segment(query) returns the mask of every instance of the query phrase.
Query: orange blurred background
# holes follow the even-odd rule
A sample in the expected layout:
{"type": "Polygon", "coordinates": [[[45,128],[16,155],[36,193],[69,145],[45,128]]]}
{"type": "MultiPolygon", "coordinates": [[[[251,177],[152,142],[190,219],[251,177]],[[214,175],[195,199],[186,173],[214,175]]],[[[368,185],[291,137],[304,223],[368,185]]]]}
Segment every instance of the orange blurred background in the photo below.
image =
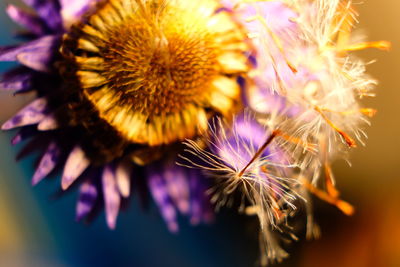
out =
{"type": "Polygon", "coordinates": [[[322,211],[327,206],[322,204],[317,206],[317,220],[321,221],[322,236],[320,240],[307,243],[301,248],[299,266],[347,266],[352,267],[381,266],[390,267],[400,266],[400,176],[399,172],[400,162],[400,87],[399,83],[400,75],[400,25],[398,13],[400,9],[400,1],[386,0],[367,0],[360,4],[355,4],[356,10],[360,13],[358,29],[367,35],[369,40],[388,40],[393,44],[390,53],[372,49],[363,51],[357,54],[366,61],[377,60],[374,64],[368,65],[368,72],[380,82],[376,90],[377,97],[363,101],[366,106],[375,108],[379,111],[372,120],[372,126],[367,131],[369,138],[366,147],[358,147],[351,155],[352,168],[343,162],[337,162],[334,167],[335,176],[344,199],[350,201],[356,208],[355,216],[348,218],[334,211],[330,212],[322,211]]]}

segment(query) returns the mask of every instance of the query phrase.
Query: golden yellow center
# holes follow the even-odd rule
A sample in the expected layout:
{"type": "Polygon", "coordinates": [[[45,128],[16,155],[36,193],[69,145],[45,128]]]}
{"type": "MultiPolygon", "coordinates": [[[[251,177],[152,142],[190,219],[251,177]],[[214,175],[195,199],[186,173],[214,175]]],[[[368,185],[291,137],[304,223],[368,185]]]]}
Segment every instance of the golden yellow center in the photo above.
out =
{"type": "Polygon", "coordinates": [[[228,13],[221,10],[217,1],[213,0],[192,1],[186,0],[110,0],[90,16],[85,24],[77,26],[66,36],[66,40],[76,40],[76,48],[65,47],[68,42],[64,42],[63,51],[71,50],[77,66],[76,74],[79,80],[83,95],[93,104],[100,116],[130,142],[151,145],[167,144],[195,136],[206,129],[209,117],[217,113],[225,115],[232,113],[239,101],[240,89],[236,81],[237,76],[247,71],[247,60],[244,54],[247,48],[244,42],[244,35],[228,13]]]}
{"type": "Polygon", "coordinates": [[[125,102],[131,105],[133,110],[151,117],[156,115],[167,114],[181,111],[188,103],[200,103],[208,93],[211,81],[218,74],[217,67],[217,49],[213,48],[212,43],[204,33],[191,38],[176,33],[167,28],[158,34],[154,28],[150,31],[142,25],[130,24],[114,28],[108,35],[108,40],[104,41],[102,46],[105,69],[103,75],[110,85],[110,89],[121,94],[125,102]]]}

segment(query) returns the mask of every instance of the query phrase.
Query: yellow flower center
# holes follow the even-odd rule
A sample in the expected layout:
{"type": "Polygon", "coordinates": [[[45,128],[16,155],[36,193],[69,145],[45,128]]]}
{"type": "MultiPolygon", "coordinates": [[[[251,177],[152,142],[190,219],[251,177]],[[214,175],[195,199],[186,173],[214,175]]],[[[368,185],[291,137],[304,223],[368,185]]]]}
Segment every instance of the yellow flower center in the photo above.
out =
{"type": "Polygon", "coordinates": [[[184,0],[110,0],[87,18],[87,22],[77,26],[66,36],[62,52],[70,51],[77,66],[76,75],[79,80],[83,95],[92,103],[101,118],[113,127],[128,141],[152,146],[171,143],[192,137],[207,129],[208,118],[218,112],[224,115],[231,114],[239,102],[240,90],[236,81],[237,76],[247,71],[248,67],[244,53],[247,48],[244,42],[245,35],[227,12],[223,11],[215,0],[190,1],[184,0]],[[68,47],[71,39],[77,44],[74,48],[68,47]]]}

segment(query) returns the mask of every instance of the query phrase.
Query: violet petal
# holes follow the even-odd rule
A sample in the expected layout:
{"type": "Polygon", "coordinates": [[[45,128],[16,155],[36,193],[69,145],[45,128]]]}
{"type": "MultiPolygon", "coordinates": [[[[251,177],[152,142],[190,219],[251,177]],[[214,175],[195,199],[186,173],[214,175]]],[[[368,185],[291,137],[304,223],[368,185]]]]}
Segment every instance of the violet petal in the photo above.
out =
{"type": "Polygon", "coordinates": [[[64,169],[61,183],[63,191],[64,190],[66,190],[87,168],[90,164],[90,160],[86,157],[85,153],[80,146],[75,146],[68,157],[67,161],[66,161],[64,169]]]}
{"type": "Polygon", "coordinates": [[[57,129],[59,125],[57,119],[54,114],[51,114],[47,116],[38,124],[37,129],[40,131],[48,131],[57,129]]]}
{"type": "Polygon", "coordinates": [[[98,2],[100,1],[98,0],[60,0],[61,6],[61,12],[63,19],[64,23],[67,28],[74,23],[80,20],[85,13],[98,2]]]}
{"type": "Polygon", "coordinates": [[[170,165],[165,168],[163,175],[166,185],[167,190],[169,195],[177,207],[179,211],[183,214],[188,214],[190,206],[189,199],[189,185],[186,176],[187,173],[185,171],[182,167],[176,165],[173,161],[170,165]]]}
{"type": "Polygon", "coordinates": [[[33,77],[33,73],[26,68],[17,68],[5,73],[2,78],[1,82],[0,83],[0,90],[5,90],[26,91],[30,89],[31,87],[31,82],[33,77]]]}
{"type": "Polygon", "coordinates": [[[120,197],[116,183],[115,174],[110,166],[106,166],[103,171],[102,178],[103,191],[104,197],[106,216],[106,220],[108,225],[110,229],[115,229],[117,217],[119,212],[120,204],[120,197]]]}
{"type": "Polygon", "coordinates": [[[13,117],[7,121],[2,125],[2,130],[7,130],[23,126],[35,124],[39,123],[46,115],[47,108],[47,102],[46,98],[38,98],[32,102],[27,106],[20,111],[13,117]]]}
{"type": "Polygon", "coordinates": [[[148,183],[150,191],[160,211],[162,216],[168,227],[171,232],[177,232],[179,229],[177,221],[177,214],[171,200],[170,200],[166,186],[160,174],[156,172],[151,172],[148,178],[148,183]]]}
{"type": "Polygon", "coordinates": [[[6,10],[10,18],[17,23],[25,28],[26,28],[31,32],[37,35],[44,35],[46,31],[46,28],[43,23],[42,20],[35,15],[33,15],[13,5],[9,5],[6,10]]]}
{"type": "Polygon", "coordinates": [[[32,185],[36,185],[37,184],[47,176],[55,167],[60,157],[61,151],[59,147],[55,142],[51,142],[48,147],[41,159],[39,165],[36,170],[33,176],[32,181],[32,185]]]}
{"type": "Polygon", "coordinates": [[[30,52],[25,53],[21,53],[17,55],[17,60],[22,64],[28,67],[38,71],[44,72],[48,72],[50,71],[52,67],[52,63],[51,63],[53,56],[49,51],[38,51],[34,53],[30,52]]]}
{"type": "Polygon", "coordinates": [[[127,198],[130,194],[131,179],[132,169],[131,163],[127,161],[123,161],[118,164],[118,165],[116,169],[116,180],[119,191],[123,197],[127,198]]]}
{"type": "Polygon", "coordinates": [[[47,49],[52,46],[55,41],[59,39],[59,37],[50,35],[51,36],[45,36],[23,44],[18,46],[1,47],[0,52],[0,61],[16,61],[17,59],[17,55],[21,53],[32,52],[36,52],[39,50],[47,49]]]}
{"type": "Polygon", "coordinates": [[[11,143],[13,145],[14,145],[18,144],[26,139],[31,137],[35,135],[36,135],[37,131],[35,128],[29,127],[24,127],[20,129],[16,135],[12,138],[11,143]]]}
{"type": "Polygon", "coordinates": [[[76,220],[79,221],[86,216],[91,212],[95,204],[98,197],[98,192],[96,186],[90,181],[86,181],[80,186],[79,197],[76,208],[76,220]]]}
{"type": "Polygon", "coordinates": [[[30,68],[40,71],[48,71],[52,68],[51,63],[54,55],[54,51],[59,43],[60,37],[58,36],[46,36],[24,44],[20,46],[4,48],[0,50],[0,61],[20,61],[20,63],[30,68]]]}
{"type": "Polygon", "coordinates": [[[59,31],[62,30],[62,20],[60,14],[60,5],[58,1],[59,0],[23,0],[23,2],[34,9],[42,20],[46,22],[49,28],[55,31],[59,31]]]}
{"type": "Polygon", "coordinates": [[[191,196],[190,199],[190,221],[192,225],[197,225],[201,222],[202,212],[201,206],[202,202],[200,196],[199,189],[199,180],[195,177],[191,176],[189,181],[190,181],[191,196]]]}
{"type": "Polygon", "coordinates": [[[196,225],[201,222],[210,223],[214,218],[214,213],[213,208],[210,202],[209,196],[206,193],[207,187],[204,183],[205,181],[201,174],[198,170],[189,170],[188,173],[190,188],[191,192],[190,199],[190,221],[192,225],[196,225]]]}

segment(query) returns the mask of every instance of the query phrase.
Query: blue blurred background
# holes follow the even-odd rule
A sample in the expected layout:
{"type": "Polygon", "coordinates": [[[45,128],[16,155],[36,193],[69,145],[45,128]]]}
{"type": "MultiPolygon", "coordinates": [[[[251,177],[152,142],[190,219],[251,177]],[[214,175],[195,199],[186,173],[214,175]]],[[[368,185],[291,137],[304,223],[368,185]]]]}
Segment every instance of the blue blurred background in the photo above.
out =
{"type": "MultiPolygon", "coordinates": [[[[59,189],[60,178],[49,179],[32,188],[30,184],[36,154],[19,162],[14,159],[19,147],[11,147],[10,140],[12,133],[0,133],[0,266],[186,266],[191,267],[214,266],[255,266],[258,257],[257,222],[251,218],[246,218],[227,210],[218,215],[214,225],[191,227],[185,219],[181,220],[182,230],[175,235],[168,232],[153,204],[144,211],[135,197],[129,208],[119,216],[117,229],[112,231],[107,228],[103,214],[90,225],[74,222],[76,195],[75,191],[56,199],[55,192],[59,189]]],[[[400,72],[399,35],[397,13],[400,8],[400,2],[389,0],[370,0],[362,5],[355,5],[361,15],[359,28],[365,29],[370,40],[389,40],[394,44],[391,53],[369,50],[358,54],[367,60],[378,59],[378,62],[369,67],[369,72],[380,81],[377,98],[365,101],[367,105],[378,109],[379,113],[373,120],[373,125],[368,131],[370,138],[367,147],[358,148],[352,155],[353,166],[349,168],[344,162],[335,163],[335,173],[344,199],[348,200],[358,209],[354,217],[347,217],[327,204],[316,201],[316,217],[321,226],[322,236],[320,240],[295,242],[292,246],[290,259],[280,266],[400,266],[400,179],[399,174],[400,128],[399,124],[400,92],[398,83],[400,72]]],[[[27,95],[15,97],[10,93],[0,92],[0,122],[4,121],[23,106],[32,96],[27,95]]],[[[17,28],[6,15],[4,10],[6,3],[0,0],[0,45],[16,43],[12,36],[17,28]]],[[[13,65],[0,63],[1,72],[13,65]]]]}

